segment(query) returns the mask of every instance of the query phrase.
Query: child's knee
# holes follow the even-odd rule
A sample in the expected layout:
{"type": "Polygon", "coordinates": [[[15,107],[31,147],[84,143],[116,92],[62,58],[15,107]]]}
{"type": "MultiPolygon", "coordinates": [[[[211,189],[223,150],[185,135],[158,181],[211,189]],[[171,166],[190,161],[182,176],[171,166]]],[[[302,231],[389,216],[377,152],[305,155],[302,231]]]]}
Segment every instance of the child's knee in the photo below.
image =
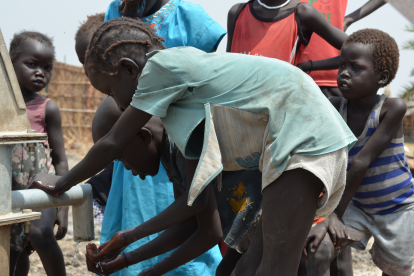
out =
{"type": "Polygon", "coordinates": [[[53,228],[49,227],[34,227],[33,224],[30,229],[29,236],[30,242],[35,248],[38,245],[43,246],[41,245],[47,246],[51,243],[56,241],[54,234],[53,228]]]}
{"type": "Polygon", "coordinates": [[[310,243],[307,250],[308,252],[308,260],[307,258],[308,267],[319,267],[326,264],[329,267],[330,264],[335,257],[336,257],[337,253],[331,240],[328,234],[326,234],[324,238],[315,252],[311,252],[310,249],[312,245],[312,243],[310,243]]]}

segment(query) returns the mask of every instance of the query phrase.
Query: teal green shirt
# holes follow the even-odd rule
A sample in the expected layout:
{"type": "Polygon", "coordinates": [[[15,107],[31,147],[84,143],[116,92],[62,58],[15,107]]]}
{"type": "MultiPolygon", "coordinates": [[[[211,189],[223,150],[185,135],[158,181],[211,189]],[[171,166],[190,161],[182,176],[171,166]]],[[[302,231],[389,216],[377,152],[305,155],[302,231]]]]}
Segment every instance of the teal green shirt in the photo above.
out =
{"type": "Polygon", "coordinates": [[[209,182],[223,170],[233,170],[249,169],[250,165],[262,161],[260,157],[266,150],[271,152],[271,165],[283,172],[292,154],[311,155],[319,155],[335,151],[347,146],[351,148],[356,139],[337,111],[325,97],[311,78],[299,69],[283,61],[269,58],[230,53],[206,53],[191,47],[178,47],[154,52],[148,54],[149,59],[143,71],[131,105],[136,108],[161,118],[170,139],[175,142],[186,158],[200,160],[190,191],[189,204],[193,201],[209,182]],[[204,120],[204,134],[194,130],[204,120]]]}

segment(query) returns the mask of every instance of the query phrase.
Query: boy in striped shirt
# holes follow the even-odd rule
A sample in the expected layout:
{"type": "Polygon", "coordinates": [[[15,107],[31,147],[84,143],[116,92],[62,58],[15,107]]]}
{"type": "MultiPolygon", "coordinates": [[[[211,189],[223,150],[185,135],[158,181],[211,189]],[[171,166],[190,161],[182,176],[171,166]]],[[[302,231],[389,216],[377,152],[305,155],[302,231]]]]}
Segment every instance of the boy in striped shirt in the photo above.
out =
{"type": "Polygon", "coordinates": [[[344,98],[336,97],[330,99],[357,138],[357,142],[349,152],[347,180],[345,191],[337,208],[325,221],[312,228],[304,247],[304,253],[308,259],[308,271],[317,269],[313,275],[329,275],[329,264],[341,249],[349,245],[357,249],[364,250],[369,239],[373,236],[375,240],[371,252],[374,263],[383,271],[383,275],[396,275],[400,276],[411,275],[414,252],[414,195],[413,180],[404,153],[403,120],[407,107],[403,100],[399,98],[388,99],[386,95],[377,95],[378,89],[390,83],[395,76],[398,68],[399,56],[398,47],[393,38],[381,31],[373,29],[365,29],[352,34],[345,42],[340,53],[340,66],[337,78],[338,86],[344,98]],[[318,247],[321,242],[325,246],[318,247]]]}

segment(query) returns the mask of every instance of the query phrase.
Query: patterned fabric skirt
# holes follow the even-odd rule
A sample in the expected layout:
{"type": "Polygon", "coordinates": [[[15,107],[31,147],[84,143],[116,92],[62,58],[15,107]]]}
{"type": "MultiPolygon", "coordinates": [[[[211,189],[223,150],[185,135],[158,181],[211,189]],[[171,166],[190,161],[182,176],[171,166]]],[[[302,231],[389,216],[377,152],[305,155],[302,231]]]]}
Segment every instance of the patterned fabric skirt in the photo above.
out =
{"type": "MultiPolygon", "coordinates": [[[[43,143],[37,143],[33,152],[30,152],[27,144],[18,144],[13,147],[12,152],[12,190],[22,190],[26,189],[33,176],[38,173],[49,173],[54,174],[54,168],[52,164],[52,159],[50,156],[51,151],[48,145],[43,143]]],[[[11,250],[22,252],[28,243],[28,234],[24,233],[24,225],[21,223],[11,225],[11,237],[10,244],[11,250]]]]}

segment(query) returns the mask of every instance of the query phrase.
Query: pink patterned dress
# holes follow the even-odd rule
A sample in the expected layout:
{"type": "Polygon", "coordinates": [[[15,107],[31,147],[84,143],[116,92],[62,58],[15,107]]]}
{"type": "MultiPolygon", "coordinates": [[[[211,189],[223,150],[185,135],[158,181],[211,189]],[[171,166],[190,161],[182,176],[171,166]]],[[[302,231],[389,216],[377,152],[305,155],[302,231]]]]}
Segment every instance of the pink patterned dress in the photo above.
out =
{"type": "MultiPolygon", "coordinates": [[[[51,151],[49,147],[48,141],[41,143],[36,143],[36,145],[33,152],[29,152],[29,149],[26,143],[15,145],[12,151],[12,190],[21,190],[26,189],[32,177],[38,173],[50,173],[54,174],[54,169],[50,155],[51,151]]],[[[39,96],[38,97],[26,103],[26,110],[32,129],[37,131],[39,133],[46,133],[46,125],[45,121],[46,113],[46,106],[50,99],[46,99],[39,96]]],[[[23,251],[28,241],[27,234],[24,233],[23,224],[14,224],[11,228],[11,241],[10,239],[11,250],[20,252],[23,251]]]]}

